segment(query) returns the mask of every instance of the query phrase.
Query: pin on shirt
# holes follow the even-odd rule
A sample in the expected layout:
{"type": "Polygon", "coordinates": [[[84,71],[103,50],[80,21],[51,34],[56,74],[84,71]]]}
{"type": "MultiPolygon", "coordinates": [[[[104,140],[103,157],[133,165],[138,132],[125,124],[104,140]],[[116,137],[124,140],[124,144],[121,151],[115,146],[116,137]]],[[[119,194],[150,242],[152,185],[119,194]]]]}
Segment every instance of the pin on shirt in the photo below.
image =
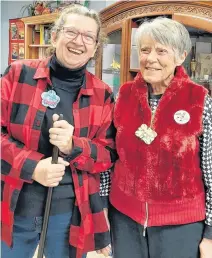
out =
{"type": "Polygon", "coordinates": [[[184,124],[188,123],[190,119],[190,115],[187,111],[183,110],[177,110],[179,111],[175,112],[174,117],[175,122],[179,124],[184,124]]]}
{"type": "Polygon", "coordinates": [[[50,90],[47,92],[43,92],[41,95],[42,101],[42,105],[46,107],[49,107],[53,109],[54,107],[55,109],[57,105],[60,101],[60,98],[56,93],[54,90],[50,90]]]}

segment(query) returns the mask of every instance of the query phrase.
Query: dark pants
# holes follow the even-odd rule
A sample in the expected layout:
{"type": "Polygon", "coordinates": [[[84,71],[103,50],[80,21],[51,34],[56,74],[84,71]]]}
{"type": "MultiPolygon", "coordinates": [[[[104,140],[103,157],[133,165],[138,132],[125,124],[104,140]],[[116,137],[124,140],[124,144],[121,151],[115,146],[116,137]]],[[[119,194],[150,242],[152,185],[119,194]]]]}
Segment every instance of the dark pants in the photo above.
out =
{"type": "MultiPolygon", "coordinates": [[[[39,241],[41,231],[42,227],[42,217],[20,217],[16,216],[14,223],[13,243],[13,247],[11,250],[3,241],[1,244],[1,258],[32,258],[34,254],[39,241]]],[[[67,214],[62,214],[50,216],[46,238],[46,242],[44,252],[45,258],[70,258],[69,253],[69,232],[71,216],[71,213],[65,213],[67,214]]],[[[86,258],[86,255],[82,257],[82,258],[86,258]]]]}
{"type": "Polygon", "coordinates": [[[113,258],[199,258],[199,245],[202,238],[204,227],[204,222],[199,222],[190,224],[175,226],[171,226],[151,227],[147,228],[146,233],[146,237],[143,236],[143,226],[137,223],[127,216],[121,213],[113,207],[111,207],[109,212],[109,216],[111,225],[112,242],[113,250],[113,258]]]}

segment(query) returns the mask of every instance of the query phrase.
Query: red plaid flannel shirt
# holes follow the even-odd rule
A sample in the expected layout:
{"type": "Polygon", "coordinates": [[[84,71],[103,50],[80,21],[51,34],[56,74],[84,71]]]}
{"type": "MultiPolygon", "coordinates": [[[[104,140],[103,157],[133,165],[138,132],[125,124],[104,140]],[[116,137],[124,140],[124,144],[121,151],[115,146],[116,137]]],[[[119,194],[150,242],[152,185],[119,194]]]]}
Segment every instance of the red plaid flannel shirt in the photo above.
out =
{"type": "MultiPolygon", "coordinates": [[[[112,166],[116,158],[116,153],[114,149],[114,130],[112,119],[114,104],[113,95],[110,88],[100,80],[90,73],[86,72],[86,87],[81,89],[77,100],[73,105],[73,113],[75,125],[73,140],[73,151],[71,156],[67,157],[69,161],[72,172],[76,196],[76,203],[74,209],[70,230],[70,244],[72,257],[78,257],[85,252],[102,248],[108,244],[108,229],[102,208],[97,205],[99,187],[99,173],[106,170],[112,166]]],[[[37,152],[41,128],[46,109],[41,102],[41,94],[45,91],[48,84],[51,85],[49,74],[49,59],[43,60],[27,60],[14,62],[6,71],[1,80],[1,90],[2,106],[1,117],[2,135],[1,139],[2,149],[2,168],[1,172],[2,188],[2,197],[1,201],[2,207],[2,238],[10,247],[12,244],[12,238],[14,218],[14,212],[21,189],[24,182],[32,183],[32,174],[37,164],[43,155],[37,152]]]]}

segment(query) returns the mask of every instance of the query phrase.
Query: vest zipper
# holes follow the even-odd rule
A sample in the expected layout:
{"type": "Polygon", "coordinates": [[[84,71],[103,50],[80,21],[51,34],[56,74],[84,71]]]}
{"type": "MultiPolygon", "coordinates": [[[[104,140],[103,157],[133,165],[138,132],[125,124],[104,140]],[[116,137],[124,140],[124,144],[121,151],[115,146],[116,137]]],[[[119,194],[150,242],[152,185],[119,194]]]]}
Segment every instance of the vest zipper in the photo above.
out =
{"type": "Polygon", "coordinates": [[[155,116],[156,110],[152,111],[151,112],[151,119],[150,126],[149,127],[153,130],[152,126],[153,128],[153,125],[155,116]]]}
{"type": "Polygon", "coordinates": [[[146,201],[145,205],[146,217],[144,225],[143,233],[143,237],[147,236],[146,235],[146,231],[148,224],[148,216],[149,218],[148,209],[148,204],[146,201]]]}

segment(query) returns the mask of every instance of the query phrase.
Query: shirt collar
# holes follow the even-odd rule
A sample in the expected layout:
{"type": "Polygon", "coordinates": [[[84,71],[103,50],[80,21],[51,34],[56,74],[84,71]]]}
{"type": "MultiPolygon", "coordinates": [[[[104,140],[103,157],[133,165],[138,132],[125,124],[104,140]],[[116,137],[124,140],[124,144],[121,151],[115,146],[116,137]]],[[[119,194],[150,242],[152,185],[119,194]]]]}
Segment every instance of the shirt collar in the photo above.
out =
{"type": "Polygon", "coordinates": [[[39,79],[46,78],[49,84],[50,83],[51,85],[50,76],[50,65],[49,67],[51,57],[49,57],[44,59],[43,58],[39,64],[37,69],[34,75],[33,79],[39,79]]]}
{"type": "MultiPolygon", "coordinates": [[[[39,79],[46,78],[48,84],[52,85],[50,78],[50,61],[52,56],[48,57],[49,58],[44,59],[40,62],[38,67],[33,78],[34,79],[39,79]]],[[[86,82],[85,87],[81,88],[80,93],[83,95],[92,96],[94,93],[93,88],[93,84],[96,83],[96,79],[95,81],[93,75],[87,71],[85,72],[86,78],[86,82]]]]}

